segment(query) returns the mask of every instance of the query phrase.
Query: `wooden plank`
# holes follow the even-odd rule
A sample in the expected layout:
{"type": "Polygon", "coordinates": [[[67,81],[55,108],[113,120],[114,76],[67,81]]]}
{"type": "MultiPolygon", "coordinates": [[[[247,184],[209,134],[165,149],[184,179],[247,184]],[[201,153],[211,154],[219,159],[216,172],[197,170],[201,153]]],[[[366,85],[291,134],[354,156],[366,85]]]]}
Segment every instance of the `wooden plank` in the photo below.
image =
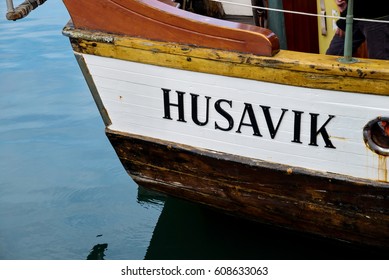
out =
{"type": "Polygon", "coordinates": [[[240,215],[267,223],[301,231],[305,231],[328,237],[380,246],[389,246],[389,236],[387,229],[389,225],[389,199],[385,184],[353,179],[343,176],[327,176],[318,173],[299,170],[289,173],[285,166],[256,161],[187,147],[181,145],[133,135],[118,133],[107,130],[107,135],[126,169],[140,185],[175,196],[221,209],[236,215],[240,215]]]}
{"type": "Polygon", "coordinates": [[[144,63],[198,72],[228,76],[303,87],[376,94],[389,95],[389,61],[383,60],[362,60],[358,63],[352,64],[342,64],[333,56],[311,54],[286,51],[282,51],[271,59],[264,57],[211,49],[200,48],[192,46],[158,42],[136,38],[116,36],[108,34],[96,34],[92,35],[88,32],[78,30],[74,32],[69,29],[69,36],[90,38],[92,40],[72,39],[74,50],[81,53],[91,54],[144,63]],[[107,39],[114,41],[114,43],[102,42],[107,39]]]}

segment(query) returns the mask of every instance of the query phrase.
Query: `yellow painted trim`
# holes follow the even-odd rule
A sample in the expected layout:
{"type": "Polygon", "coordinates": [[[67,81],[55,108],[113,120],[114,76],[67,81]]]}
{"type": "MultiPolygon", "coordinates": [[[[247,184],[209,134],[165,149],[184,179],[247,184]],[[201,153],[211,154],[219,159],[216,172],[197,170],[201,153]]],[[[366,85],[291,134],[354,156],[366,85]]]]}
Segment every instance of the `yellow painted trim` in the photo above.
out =
{"type": "Polygon", "coordinates": [[[337,57],[324,55],[295,52],[283,50],[273,57],[265,57],[248,54],[198,47],[180,44],[155,41],[132,37],[118,36],[110,34],[97,34],[79,30],[67,30],[63,33],[71,38],[73,49],[77,52],[167,67],[205,73],[235,77],[275,83],[321,89],[389,95],[389,61],[362,59],[358,63],[350,64],[343,64],[337,61],[337,57]]]}
{"type": "MultiPolygon", "coordinates": [[[[325,54],[325,53],[328,48],[337,28],[336,23],[336,19],[332,18],[325,18],[327,35],[323,35],[322,32],[321,28],[322,18],[318,17],[318,23],[319,45],[320,53],[325,54]]],[[[339,17],[340,15],[336,4],[334,0],[324,0],[325,5],[325,9],[326,15],[339,17]]],[[[321,0],[317,0],[317,11],[319,15],[321,12],[321,0]]]]}

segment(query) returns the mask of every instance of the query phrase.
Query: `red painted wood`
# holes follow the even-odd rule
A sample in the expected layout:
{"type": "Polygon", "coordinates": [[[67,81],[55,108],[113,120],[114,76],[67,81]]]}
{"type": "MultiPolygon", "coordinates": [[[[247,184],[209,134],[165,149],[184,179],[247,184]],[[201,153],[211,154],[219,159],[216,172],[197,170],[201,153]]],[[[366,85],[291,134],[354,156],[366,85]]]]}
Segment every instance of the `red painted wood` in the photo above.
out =
{"type": "Polygon", "coordinates": [[[279,51],[279,44],[277,36],[270,30],[255,26],[216,19],[199,15],[175,8],[156,0],[64,0],[75,27],[81,29],[86,29],[133,36],[162,41],[181,43],[205,47],[249,53],[266,56],[271,56],[279,51]]]}

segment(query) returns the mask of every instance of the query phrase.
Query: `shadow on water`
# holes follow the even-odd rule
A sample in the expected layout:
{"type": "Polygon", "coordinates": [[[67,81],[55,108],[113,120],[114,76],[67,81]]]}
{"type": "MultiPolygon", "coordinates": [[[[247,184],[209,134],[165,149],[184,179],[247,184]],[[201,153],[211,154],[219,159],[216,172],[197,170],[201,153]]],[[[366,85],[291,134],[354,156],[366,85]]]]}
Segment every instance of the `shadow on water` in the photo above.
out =
{"type": "Polygon", "coordinates": [[[193,203],[169,197],[158,195],[153,198],[151,192],[146,195],[143,190],[143,194],[138,195],[138,201],[143,199],[154,204],[156,200],[164,200],[165,204],[155,228],[145,258],[157,260],[170,259],[193,259],[197,260],[228,259],[234,259],[238,260],[249,259],[283,260],[287,259],[302,260],[312,259],[317,260],[327,260],[388,259],[389,251],[368,247],[360,247],[339,241],[325,239],[314,236],[277,228],[246,220],[233,217],[193,203]]]}

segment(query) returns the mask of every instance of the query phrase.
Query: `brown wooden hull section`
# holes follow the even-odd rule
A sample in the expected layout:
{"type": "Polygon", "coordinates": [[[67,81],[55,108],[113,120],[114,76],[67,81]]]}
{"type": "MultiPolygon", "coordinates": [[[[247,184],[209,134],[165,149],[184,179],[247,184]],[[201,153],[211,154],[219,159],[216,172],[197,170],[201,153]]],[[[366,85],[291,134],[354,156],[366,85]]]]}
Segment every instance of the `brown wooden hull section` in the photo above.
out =
{"type": "Polygon", "coordinates": [[[232,214],[270,224],[327,237],[353,242],[389,248],[389,190],[384,184],[340,176],[329,176],[325,174],[293,169],[286,166],[269,163],[187,147],[182,145],[159,141],[138,136],[114,132],[107,129],[106,133],[126,170],[139,185],[180,198],[210,206],[232,214]]]}
{"type": "Polygon", "coordinates": [[[277,36],[270,30],[251,25],[230,22],[198,15],[179,9],[155,0],[63,0],[76,28],[133,36],[168,42],[184,43],[217,49],[230,50],[267,56],[271,56],[279,51],[279,42],[277,36]]]}

